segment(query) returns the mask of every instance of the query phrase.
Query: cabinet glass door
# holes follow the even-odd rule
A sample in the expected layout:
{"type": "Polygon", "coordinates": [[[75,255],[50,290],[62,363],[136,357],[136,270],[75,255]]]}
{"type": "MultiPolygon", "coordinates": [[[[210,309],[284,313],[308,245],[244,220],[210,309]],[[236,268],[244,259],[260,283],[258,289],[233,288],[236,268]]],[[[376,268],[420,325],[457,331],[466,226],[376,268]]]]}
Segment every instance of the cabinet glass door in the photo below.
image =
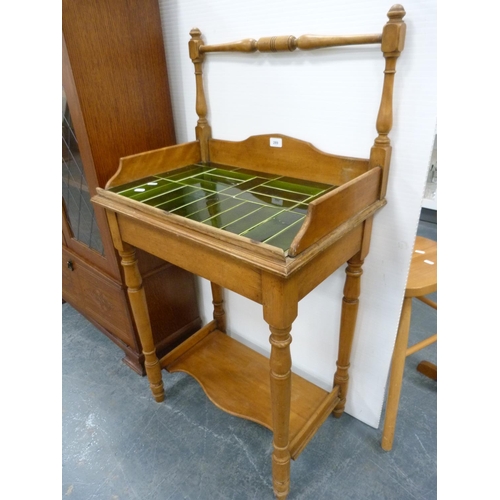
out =
{"type": "Polygon", "coordinates": [[[62,192],[63,202],[66,218],[72,233],[72,238],[103,256],[104,248],[92,204],[78,145],[65,95],[63,89],[62,98],[62,192]]]}

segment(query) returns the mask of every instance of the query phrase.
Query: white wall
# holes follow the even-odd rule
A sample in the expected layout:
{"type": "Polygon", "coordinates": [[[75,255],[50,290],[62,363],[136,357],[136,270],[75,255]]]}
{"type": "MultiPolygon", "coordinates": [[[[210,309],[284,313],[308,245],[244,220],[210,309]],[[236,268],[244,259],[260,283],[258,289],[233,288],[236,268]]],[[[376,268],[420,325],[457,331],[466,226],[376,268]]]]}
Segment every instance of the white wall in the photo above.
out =
{"type": "MultiPolygon", "coordinates": [[[[375,216],[371,251],[365,262],[357,328],[352,352],[350,392],[346,409],[348,413],[373,427],[378,426],[410,259],[436,127],[436,0],[408,0],[403,4],[406,10],[407,36],[405,49],[398,62],[394,100],[394,125],[390,137],[394,148],[387,195],[388,205],[375,216]]],[[[205,81],[213,137],[228,140],[242,140],[251,135],[266,133],[282,133],[310,142],[325,152],[367,158],[376,135],[375,124],[382,88],[384,61],[378,45],[285,54],[208,54],[204,67],[205,81]]],[[[378,33],[387,21],[386,13],[392,5],[389,1],[317,0],[242,1],[160,0],[177,138],[178,142],[194,141],[196,120],[194,72],[188,53],[189,30],[199,27],[207,44],[273,35],[378,33]]],[[[342,267],[299,304],[299,316],[293,326],[292,357],[295,371],[326,389],[331,389],[337,352],[339,314],[345,273],[342,267]]],[[[268,353],[268,331],[260,306],[230,292],[226,292],[229,334],[263,353],[268,353]]],[[[209,283],[200,281],[200,308],[205,320],[211,319],[212,311],[209,283]]]]}

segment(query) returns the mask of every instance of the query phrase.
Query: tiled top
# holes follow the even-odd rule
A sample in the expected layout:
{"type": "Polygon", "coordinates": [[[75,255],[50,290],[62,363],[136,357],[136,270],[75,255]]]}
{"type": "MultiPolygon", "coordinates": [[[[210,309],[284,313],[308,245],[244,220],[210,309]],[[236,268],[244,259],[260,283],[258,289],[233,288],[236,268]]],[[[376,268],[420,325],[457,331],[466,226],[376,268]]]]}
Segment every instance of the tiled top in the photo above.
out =
{"type": "Polygon", "coordinates": [[[111,188],[111,191],[162,210],[226,231],[288,250],[293,239],[298,232],[306,215],[308,203],[336,186],[307,181],[212,163],[188,165],[183,168],[141,179],[128,184],[111,188]]]}

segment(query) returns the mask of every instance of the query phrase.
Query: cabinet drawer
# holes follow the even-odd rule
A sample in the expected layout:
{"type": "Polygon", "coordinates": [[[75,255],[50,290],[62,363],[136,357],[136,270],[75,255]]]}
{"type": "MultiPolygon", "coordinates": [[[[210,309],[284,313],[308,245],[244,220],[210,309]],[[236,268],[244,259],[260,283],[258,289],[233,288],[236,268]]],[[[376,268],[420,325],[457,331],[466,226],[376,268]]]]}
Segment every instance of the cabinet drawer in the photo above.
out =
{"type": "Polygon", "coordinates": [[[63,248],[63,298],[80,310],[83,314],[87,315],[100,325],[129,346],[136,348],[136,343],[132,320],[129,312],[126,291],[116,282],[92,267],[82,259],[63,248]]]}
{"type": "Polygon", "coordinates": [[[62,285],[63,299],[69,302],[75,302],[79,300],[81,296],[79,277],[79,273],[77,271],[78,264],[76,264],[76,259],[72,257],[69,253],[63,250],[62,259],[62,285]]]}

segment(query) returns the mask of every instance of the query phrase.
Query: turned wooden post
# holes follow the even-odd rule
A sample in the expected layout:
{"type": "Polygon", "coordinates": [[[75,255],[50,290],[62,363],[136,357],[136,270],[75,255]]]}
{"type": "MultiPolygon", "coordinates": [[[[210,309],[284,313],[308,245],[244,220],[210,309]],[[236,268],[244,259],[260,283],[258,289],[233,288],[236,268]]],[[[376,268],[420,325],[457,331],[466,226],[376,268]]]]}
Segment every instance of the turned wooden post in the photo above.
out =
{"type": "Polygon", "coordinates": [[[386,411],[381,444],[382,448],[388,452],[392,449],[396,424],[399,403],[403,379],[406,357],[406,350],[408,346],[412,306],[412,297],[405,297],[404,300],[391,364],[389,388],[386,406],[386,411]]]}
{"type": "Polygon", "coordinates": [[[207,106],[203,83],[202,65],[204,56],[199,49],[205,44],[201,38],[201,32],[198,28],[194,28],[190,31],[191,39],[189,42],[189,53],[195,68],[196,88],[196,112],[199,117],[196,128],[196,137],[200,144],[201,158],[202,162],[209,162],[209,154],[208,141],[211,137],[211,128],[206,117],[207,115],[207,106]]]}
{"type": "Polygon", "coordinates": [[[382,34],[370,34],[368,35],[352,35],[334,36],[312,35],[303,35],[298,38],[292,35],[263,37],[258,40],[249,38],[227,43],[211,45],[202,45],[199,50],[201,54],[213,52],[231,52],[252,53],[257,51],[262,52],[276,52],[287,51],[291,52],[298,48],[302,50],[310,50],[328,47],[365,44],[381,43],[382,38],[382,34]]]}
{"type": "Polygon", "coordinates": [[[223,288],[215,283],[211,282],[211,285],[213,301],[212,301],[214,308],[213,317],[217,324],[217,329],[223,332],[226,332],[226,316],[224,308],[223,288]]]}
{"type": "Polygon", "coordinates": [[[360,257],[359,253],[348,261],[348,265],[346,269],[346,279],[344,289],[344,295],[342,303],[338,358],[337,363],[337,370],[334,377],[334,386],[339,386],[339,397],[340,401],[334,410],[333,415],[338,418],[343,414],[345,408],[349,377],[348,372],[350,365],[350,359],[352,344],[356,323],[359,302],[360,288],[360,280],[362,273],[363,260],[360,257]]]}
{"type": "Polygon", "coordinates": [[[406,25],[403,20],[406,13],[402,5],[397,4],[392,6],[388,13],[389,20],[383,29],[381,47],[385,60],[384,81],[381,102],[376,124],[378,135],[374,142],[370,156],[370,168],[380,166],[383,170],[380,195],[380,199],[384,198],[386,193],[391,154],[391,147],[388,135],[392,128],[393,120],[393,94],[395,73],[397,60],[404,48],[406,29],[406,25]]]}
{"type": "Polygon", "coordinates": [[[277,499],[286,499],[290,488],[290,468],[289,435],[289,426],[291,399],[291,363],[290,346],[292,339],[290,334],[291,325],[285,328],[276,328],[270,325],[271,334],[269,339],[271,346],[270,368],[273,427],[273,450],[272,461],[273,489],[277,499]]]}
{"type": "Polygon", "coordinates": [[[125,282],[128,288],[128,295],[145,357],[145,369],[150,384],[151,390],[156,401],[160,402],[164,400],[164,392],[161,369],[156,353],[150,322],[148,309],[144,290],[142,284],[142,279],[138,268],[135,248],[125,243],[123,243],[119,251],[121,258],[121,264],[124,270],[125,282]]]}
{"type": "Polygon", "coordinates": [[[122,241],[120,230],[115,212],[106,209],[106,214],[114,246],[118,252],[121,258],[121,264],[123,268],[125,281],[132,311],[142,346],[143,353],[145,357],[145,368],[147,377],[154,397],[157,402],[164,401],[164,391],[160,364],[156,352],[150,321],[146,298],[142,283],[142,278],[138,266],[136,255],[135,248],[128,244],[122,241]]]}
{"type": "Polygon", "coordinates": [[[271,345],[270,368],[270,379],[273,431],[273,447],[272,464],[273,488],[276,498],[284,500],[288,497],[290,483],[290,467],[289,432],[291,397],[291,361],[290,346],[292,339],[290,333],[293,322],[297,315],[298,307],[297,289],[291,284],[269,275],[263,275],[264,308],[264,318],[269,325],[271,334],[269,340],[271,345]]]}

